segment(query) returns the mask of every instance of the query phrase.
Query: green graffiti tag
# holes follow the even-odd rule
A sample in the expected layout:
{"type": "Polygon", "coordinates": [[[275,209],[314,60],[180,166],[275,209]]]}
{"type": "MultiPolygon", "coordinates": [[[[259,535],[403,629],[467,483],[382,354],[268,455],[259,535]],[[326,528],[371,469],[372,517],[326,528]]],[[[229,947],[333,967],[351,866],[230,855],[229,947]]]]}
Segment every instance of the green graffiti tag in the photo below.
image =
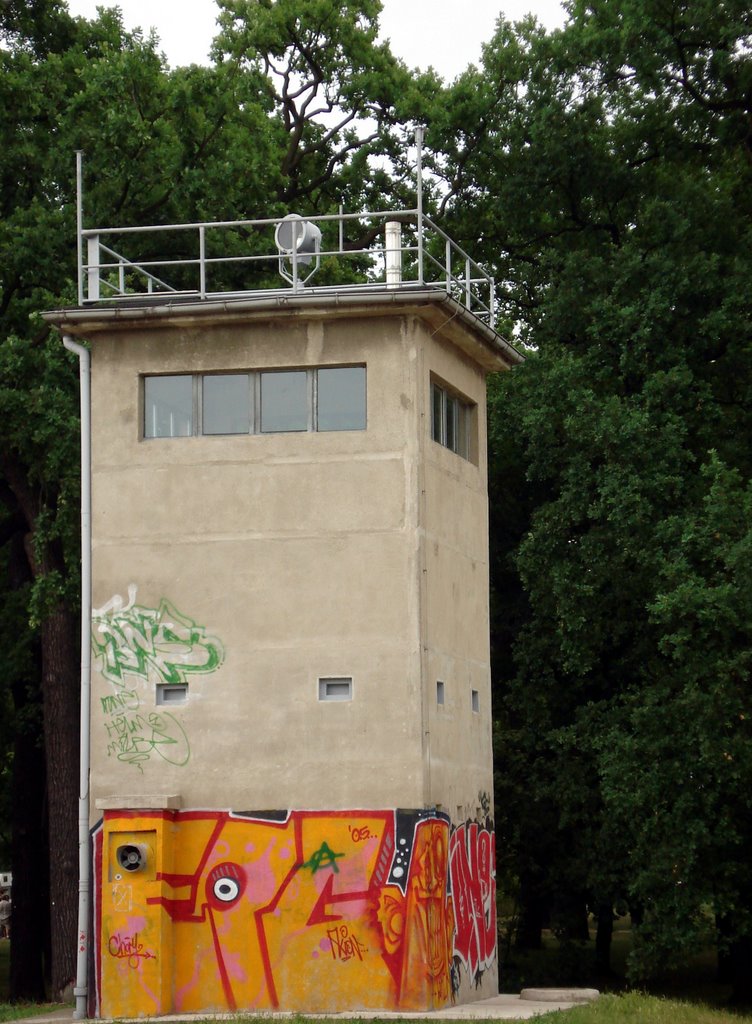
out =
{"type": "Polygon", "coordinates": [[[125,685],[125,676],[131,676],[162,683],[185,683],[190,673],[211,673],[221,665],[224,655],[220,641],[206,635],[205,629],[181,613],[166,599],[161,600],[158,608],[148,608],[135,604],[136,586],[128,587],[128,603],[117,594],[102,608],[93,610],[92,644],[104,676],[118,687],[125,685]]]}
{"type": "Polygon", "coordinates": [[[339,873],[339,869],[336,863],[336,859],[344,857],[344,853],[334,853],[325,841],[323,842],[319,849],[314,852],[308,861],[304,862],[301,866],[310,869],[313,875],[320,869],[326,867],[332,867],[335,873],[339,873]]]}
{"type": "Polygon", "coordinates": [[[141,684],[187,684],[190,674],[211,674],[223,663],[224,651],[220,641],[179,611],[167,599],[162,599],[156,609],[136,604],[137,587],[132,584],[128,588],[128,601],[117,594],[102,607],[92,612],[92,648],[102,674],[114,687],[114,693],[100,698],[108,741],[107,754],[144,772],[142,764],[155,753],[170,764],[183,765],[190,759],[190,746],[183,727],[173,714],[144,710],[136,685],[141,684]]]}
{"type": "Polygon", "coordinates": [[[152,752],[156,752],[164,761],[174,765],[181,766],[187,763],[190,757],[190,746],[184,730],[173,714],[167,713],[149,712],[144,714],[136,713],[111,716],[105,723],[108,740],[107,750],[108,756],[116,756],[118,760],[135,766],[142,770],[141,763],[149,759],[152,752]]]}

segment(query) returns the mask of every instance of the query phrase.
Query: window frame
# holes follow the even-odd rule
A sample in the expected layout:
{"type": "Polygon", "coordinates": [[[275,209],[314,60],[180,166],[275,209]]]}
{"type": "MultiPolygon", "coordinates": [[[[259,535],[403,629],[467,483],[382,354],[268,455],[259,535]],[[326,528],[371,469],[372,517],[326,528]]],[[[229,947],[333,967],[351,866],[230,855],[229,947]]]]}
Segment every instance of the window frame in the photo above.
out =
{"type": "Polygon", "coordinates": [[[188,437],[221,438],[311,433],[347,433],[368,430],[368,376],[366,363],[346,363],[342,364],[326,364],[310,367],[280,367],[175,373],[140,374],[140,441],[175,440],[188,437]],[[205,411],[204,381],[208,378],[217,378],[224,376],[247,376],[249,385],[249,431],[211,432],[204,431],[205,411]],[[184,434],[166,434],[150,433],[147,428],[147,390],[151,381],[180,377],[191,379],[192,406],[191,411],[191,432],[184,434]],[[359,389],[357,397],[358,404],[362,403],[362,425],[320,428],[319,423],[319,397],[318,376],[320,371],[336,370],[353,369],[362,370],[362,397],[359,389]],[[283,373],[305,373],[306,426],[294,428],[262,429],[263,402],[262,395],[263,376],[283,373]]]}
{"type": "Polygon", "coordinates": [[[253,378],[249,371],[229,371],[221,373],[210,373],[194,374],[194,411],[196,415],[197,428],[193,436],[216,437],[245,436],[253,431],[253,427],[257,405],[253,378]],[[206,411],[206,404],[205,382],[209,379],[215,379],[221,377],[247,377],[248,413],[249,431],[205,431],[206,411]]]}
{"type": "Polygon", "coordinates": [[[473,442],[477,434],[477,405],[459,392],[432,375],[430,381],[430,431],[432,440],[470,462],[475,462],[475,446],[473,442]]]}
{"type": "Polygon", "coordinates": [[[163,374],[147,375],[142,376],[142,385],[140,389],[141,417],[140,415],[141,435],[142,439],[147,440],[166,438],[174,439],[193,436],[196,431],[196,405],[195,384],[191,374],[181,373],[167,373],[163,374]],[[157,433],[149,433],[147,427],[147,419],[150,409],[155,409],[155,427],[156,425],[156,400],[150,403],[147,382],[157,380],[175,380],[179,378],[188,378],[191,382],[190,392],[191,396],[190,419],[190,431],[186,433],[163,434],[157,433]]]}

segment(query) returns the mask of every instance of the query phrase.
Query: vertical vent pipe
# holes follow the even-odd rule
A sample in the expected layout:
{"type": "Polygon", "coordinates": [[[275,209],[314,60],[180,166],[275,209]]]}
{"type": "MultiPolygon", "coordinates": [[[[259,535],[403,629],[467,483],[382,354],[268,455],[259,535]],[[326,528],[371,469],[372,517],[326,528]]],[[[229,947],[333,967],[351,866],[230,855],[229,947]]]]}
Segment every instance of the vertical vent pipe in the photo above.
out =
{"type": "Polygon", "coordinates": [[[401,226],[400,222],[394,221],[388,221],[385,226],[386,283],[389,288],[397,287],[402,282],[402,249],[401,226]]]}

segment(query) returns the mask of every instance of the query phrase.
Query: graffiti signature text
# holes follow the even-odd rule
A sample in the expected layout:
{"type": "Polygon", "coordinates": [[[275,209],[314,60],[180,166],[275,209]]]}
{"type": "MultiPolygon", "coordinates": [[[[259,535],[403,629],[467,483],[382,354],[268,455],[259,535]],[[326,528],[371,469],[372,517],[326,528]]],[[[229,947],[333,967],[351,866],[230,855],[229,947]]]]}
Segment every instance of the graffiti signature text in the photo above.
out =
{"type": "Polygon", "coordinates": [[[367,951],[355,936],[349,932],[347,924],[327,929],[327,936],[330,941],[333,959],[345,962],[355,959],[363,961],[363,953],[367,951]]]}
{"type": "Polygon", "coordinates": [[[126,960],[130,969],[136,969],[142,960],[156,959],[156,954],[144,948],[144,944],[140,941],[136,932],[131,935],[122,936],[118,933],[109,937],[108,948],[111,957],[126,960]]]}

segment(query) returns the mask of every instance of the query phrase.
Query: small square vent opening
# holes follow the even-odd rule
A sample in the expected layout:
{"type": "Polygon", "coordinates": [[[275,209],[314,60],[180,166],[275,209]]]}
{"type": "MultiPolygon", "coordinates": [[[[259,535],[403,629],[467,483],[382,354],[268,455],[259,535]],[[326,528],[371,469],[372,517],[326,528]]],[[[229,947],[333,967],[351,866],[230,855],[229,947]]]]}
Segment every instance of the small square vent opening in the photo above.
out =
{"type": "Polygon", "coordinates": [[[352,678],[346,677],[328,677],[326,678],[320,678],[318,682],[318,699],[321,701],[352,701],[352,678]]]}
{"type": "Polygon", "coordinates": [[[156,689],[156,702],[158,706],[180,704],[187,702],[188,689],[187,684],[157,684],[156,689]]]}

